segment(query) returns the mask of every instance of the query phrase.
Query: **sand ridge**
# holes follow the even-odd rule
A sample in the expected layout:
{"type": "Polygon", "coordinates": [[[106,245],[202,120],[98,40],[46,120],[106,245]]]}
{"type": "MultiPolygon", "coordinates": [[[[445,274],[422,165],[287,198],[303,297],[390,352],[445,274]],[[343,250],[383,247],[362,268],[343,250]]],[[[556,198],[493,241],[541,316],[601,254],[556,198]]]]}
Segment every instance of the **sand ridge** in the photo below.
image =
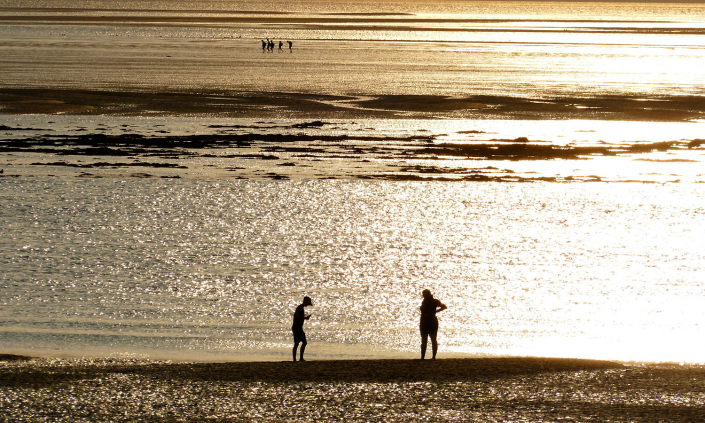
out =
{"type": "Polygon", "coordinates": [[[0,357],[0,411],[7,421],[114,421],[118,422],[215,421],[229,422],[260,421],[272,422],[291,421],[417,422],[514,421],[543,422],[547,421],[656,422],[699,422],[705,410],[705,367],[668,364],[629,364],[606,361],[556,358],[516,357],[495,357],[425,360],[328,360],[301,362],[237,362],[223,363],[163,362],[123,359],[35,359],[6,355],[0,357]]]}
{"type": "Polygon", "coordinates": [[[460,119],[581,119],[686,122],[705,118],[705,104],[700,96],[682,96],[643,98],[643,96],[608,95],[574,98],[524,98],[501,95],[474,95],[462,97],[439,95],[341,95],[288,92],[256,92],[244,90],[169,90],[165,91],[52,89],[48,88],[0,88],[0,114],[58,114],[132,116],[200,116],[239,118],[351,119],[374,118],[417,119],[421,118],[460,119]]]}

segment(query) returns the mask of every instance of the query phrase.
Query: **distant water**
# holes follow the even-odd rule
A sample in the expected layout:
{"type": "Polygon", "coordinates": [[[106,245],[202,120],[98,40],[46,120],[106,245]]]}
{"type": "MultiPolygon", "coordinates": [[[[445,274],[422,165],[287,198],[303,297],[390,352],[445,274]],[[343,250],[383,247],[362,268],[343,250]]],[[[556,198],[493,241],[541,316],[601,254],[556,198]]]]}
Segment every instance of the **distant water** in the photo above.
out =
{"type": "Polygon", "coordinates": [[[204,360],[289,359],[291,314],[304,295],[313,297],[312,318],[307,325],[310,358],[415,357],[418,349],[417,323],[421,289],[429,288],[450,308],[441,314],[441,354],[566,356],[629,360],[703,362],[704,308],[702,239],[705,196],[702,185],[427,183],[313,181],[303,182],[49,178],[3,178],[0,184],[0,267],[0,351],[51,356],[112,356],[204,360]]]}
{"type": "Polygon", "coordinates": [[[467,95],[488,94],[539,98],[602,95],[670,96],[702,94],[705,24],[705,4],[683,4],[512,2],[448,2],[200,1],[37,1],[30,4],[13,0],[1,0],[0,9],[1,87],[61,87],[116,90],[133,89],[215,89],[364,95],[401,94],[467,95]],[[265,53],[260,48],[261,39],[293,40],[293,51],[265,53]]]}

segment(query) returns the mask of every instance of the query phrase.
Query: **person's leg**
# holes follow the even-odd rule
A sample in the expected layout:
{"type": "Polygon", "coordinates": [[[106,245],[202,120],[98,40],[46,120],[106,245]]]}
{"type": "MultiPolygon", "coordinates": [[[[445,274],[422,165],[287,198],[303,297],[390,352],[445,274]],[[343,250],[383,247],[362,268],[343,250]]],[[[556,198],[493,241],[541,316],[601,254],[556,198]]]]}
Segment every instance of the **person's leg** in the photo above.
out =
{"type": "Polygon", "coordinates": [[[299,361],[305,361],[304,358],[304,353],[307,343],[305,337],[301,344],[300,354],[300,358],[299,361]]]}
{"type": "Polygon", "coordinates": [[[422,360],[425,359],[426,350],[427,348],[428,334],[423,332],[421,334],[422,339],[421,346],[421,358],[422,360]]]}
{"type": "Polygon", "coordinates": [[[298,346],[299,346],[299,342],[295,341],[295,342],[292,353],[293,353],[293,361],[296,362],[296,358],[298,346]]]}
{"type": "Polygon", "coordinates": [[[307,343],[305,340],[301,343],[300,356],[300,357],[299,361],[305,361],[304,358],[304,353],[307,343]]]}
{"type": "Polygon", "coordinates": [[[437,333],[432,333],[428,335],[431,337],[432,347],[432,358],[435,359],[436,357],[438,347],[437,340],[437,333]]]}

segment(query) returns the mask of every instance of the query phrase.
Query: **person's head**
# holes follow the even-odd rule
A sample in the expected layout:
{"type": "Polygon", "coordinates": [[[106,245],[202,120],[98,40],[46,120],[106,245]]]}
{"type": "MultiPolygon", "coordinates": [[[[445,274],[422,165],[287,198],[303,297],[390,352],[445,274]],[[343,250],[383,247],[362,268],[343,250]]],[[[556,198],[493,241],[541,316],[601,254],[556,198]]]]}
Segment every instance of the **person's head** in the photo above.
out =
{"type": "Polygon", "coordinates": [[[303,300],[303,305],[306,306],[311,306],[312,304],[312,302],[310,298],[311,297],[305,296],[303,300]]]}
{"type": "Polygon", "coordinates": [[[423,298],[426,299],[432,299],[433,297],[432,293],[428,289],[424,289],[422,292],[423,298]]]}

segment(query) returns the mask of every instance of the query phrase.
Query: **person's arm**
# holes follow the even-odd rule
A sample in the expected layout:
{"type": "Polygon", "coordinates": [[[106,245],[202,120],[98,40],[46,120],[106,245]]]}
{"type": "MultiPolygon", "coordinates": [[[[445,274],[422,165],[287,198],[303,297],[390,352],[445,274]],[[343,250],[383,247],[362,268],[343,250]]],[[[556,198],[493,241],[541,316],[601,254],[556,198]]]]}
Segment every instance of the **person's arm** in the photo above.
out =
{"type": "Polygon", "coordinates": [[[437,312],[443,311],[443,310],[447,309],[447,306],[444,304],[439,302],[438,307],[440,308],[436,310],[438,311],[437,312]]]}

